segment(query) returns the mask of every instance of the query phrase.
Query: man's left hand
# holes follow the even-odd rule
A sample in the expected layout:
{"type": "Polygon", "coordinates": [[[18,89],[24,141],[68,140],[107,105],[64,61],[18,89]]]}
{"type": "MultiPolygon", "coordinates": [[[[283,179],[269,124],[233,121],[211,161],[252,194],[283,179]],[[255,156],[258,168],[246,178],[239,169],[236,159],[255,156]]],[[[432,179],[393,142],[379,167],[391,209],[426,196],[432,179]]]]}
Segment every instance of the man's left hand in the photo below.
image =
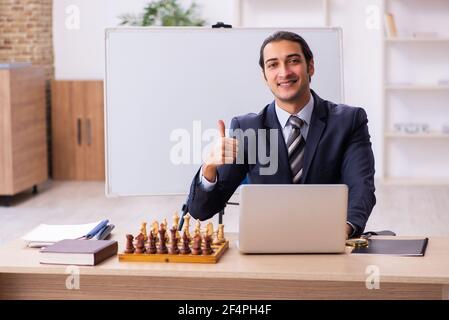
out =
{"type": "Polygon", "coordinates": [[[347,238],[346,236],[347,240],[349,237],[353,232],[354,231],[351,225],[347,224],[346,225],[346,232],[347,238]]]}

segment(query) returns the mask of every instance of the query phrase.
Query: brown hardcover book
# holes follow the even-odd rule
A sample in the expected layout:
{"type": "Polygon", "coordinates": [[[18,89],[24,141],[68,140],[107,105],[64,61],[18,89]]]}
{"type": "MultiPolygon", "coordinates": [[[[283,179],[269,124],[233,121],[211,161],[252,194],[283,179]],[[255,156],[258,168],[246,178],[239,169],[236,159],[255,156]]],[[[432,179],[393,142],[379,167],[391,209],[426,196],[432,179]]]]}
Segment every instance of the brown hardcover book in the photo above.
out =
{"type": "Polygon", "coordinates": [[[71,240],[67,239],[58,242],[41,250],[40,253],[40,263],[45,264],[83,265],[95,265],[112,256],[117,255],[118,247],[117,241],[109,240],[71,240]]]}

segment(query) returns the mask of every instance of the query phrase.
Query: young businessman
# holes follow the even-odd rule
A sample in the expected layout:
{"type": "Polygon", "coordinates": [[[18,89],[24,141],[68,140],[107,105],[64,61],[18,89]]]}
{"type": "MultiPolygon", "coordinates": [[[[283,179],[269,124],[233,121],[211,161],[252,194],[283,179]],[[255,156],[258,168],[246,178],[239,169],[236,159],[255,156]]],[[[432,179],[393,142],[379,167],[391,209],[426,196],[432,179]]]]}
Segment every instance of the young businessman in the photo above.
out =
{"type": "Polygon", "coordinates": [[[208,219],[221,210],[245,177],[248,183],[263,184],[289,184],[293,183],[312,184],[347,184],[349,191],[347,230],[347,236],[358,236],[363,232],[368,218],[376,202],[374,182],[374,159],[367,124],[367,115],[363,109],[335,103],[321,99],[309,86],[315,69],[312,51],[303,38],[291,32],[280,31],[268,37],[261,46],[259,63],[266,83],[276,99],[258,114],[250,114],[233,118],[230,126],[233,132],[251,130],[258,133],[263,129],[278,132],[277,139],[267,133],[263,138],[258,134],[257,139],[264,139],[271,157],[276,156],[277,170],[271,174],[261,172],[267,166],[258,155],[253,162],[249,161],[251,148],[245,140],[225,136],[225,127],[223,121],[219,120],[218,125],[221,137],[195,176],[191,186],[188,206],[190,214],[195,218],[202,220],[208,219]],[[240,162],[235,159],[245,159],[240,162]]]}

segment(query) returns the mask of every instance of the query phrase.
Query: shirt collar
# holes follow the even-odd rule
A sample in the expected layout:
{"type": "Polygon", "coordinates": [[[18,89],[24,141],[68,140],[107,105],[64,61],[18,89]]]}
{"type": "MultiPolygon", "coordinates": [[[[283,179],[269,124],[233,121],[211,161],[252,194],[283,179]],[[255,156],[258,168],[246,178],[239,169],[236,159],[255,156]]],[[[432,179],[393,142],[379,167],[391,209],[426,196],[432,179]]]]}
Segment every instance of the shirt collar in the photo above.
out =
{"type": "MultiPolygon", "coordinates": [[[[306,125],[310,125],[311,118],[313,110],[314,104],[314,99],[312,93],[308,102],[296,115],[295,113],[296,116],[304,121],[306,125]]],[[[291,114],[279,107],[275,101],[275,110],[280,124],[283,129],[287,124],[289,118],[290,118],[291,114]]]]}

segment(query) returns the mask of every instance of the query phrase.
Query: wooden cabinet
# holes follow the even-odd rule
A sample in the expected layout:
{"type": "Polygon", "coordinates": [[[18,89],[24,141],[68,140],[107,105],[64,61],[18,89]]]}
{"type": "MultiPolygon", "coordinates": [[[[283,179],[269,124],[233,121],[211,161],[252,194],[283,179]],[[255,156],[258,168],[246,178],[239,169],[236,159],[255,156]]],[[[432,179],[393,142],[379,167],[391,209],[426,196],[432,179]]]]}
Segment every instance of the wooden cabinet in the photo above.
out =
{"type": "Polygon", "coordinates": [[[104,156],[104,116],[103,93],[103,81],[69,81],[57,80],[52,82],[52,158],[53,178],[63,180],[104,180],[105,175],[104,156]]]}
{"type": "Polygon", "coordinates": [[[7,67],[0,70],[0,195],[11,196],[34,186],[48,179],[46,131],[45,90],[45,73],[43,67],[23,66],[21,67],[7,67]]]}

